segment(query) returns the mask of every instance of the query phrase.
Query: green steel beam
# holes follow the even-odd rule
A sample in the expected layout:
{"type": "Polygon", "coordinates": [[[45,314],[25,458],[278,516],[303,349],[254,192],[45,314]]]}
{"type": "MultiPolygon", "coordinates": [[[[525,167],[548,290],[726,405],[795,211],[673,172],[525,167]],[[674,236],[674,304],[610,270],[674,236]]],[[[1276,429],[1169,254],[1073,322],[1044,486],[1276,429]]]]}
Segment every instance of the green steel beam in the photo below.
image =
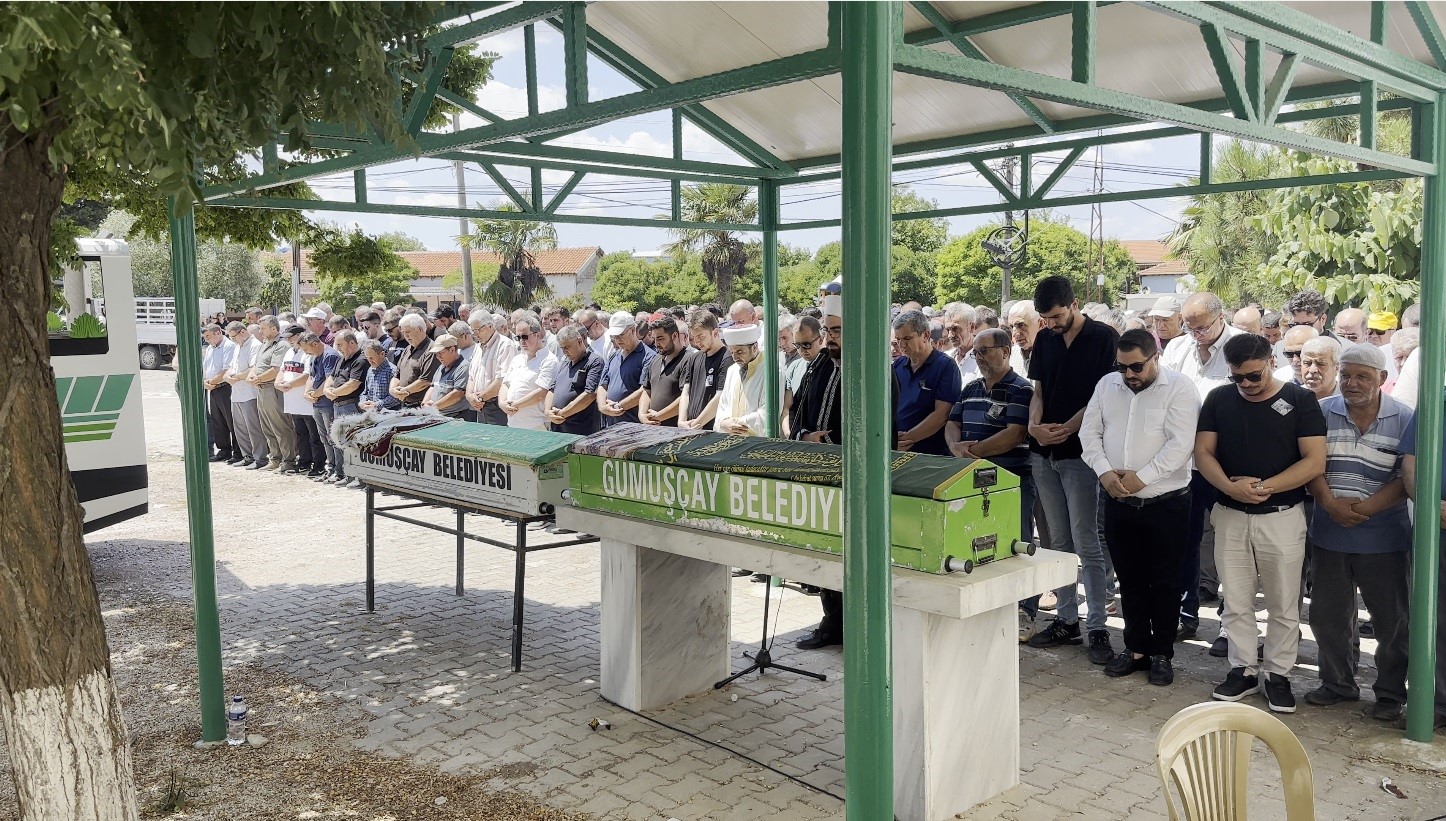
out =
{"type": "MultiPolygon", "coordinates": [[[[684,149],[684,129],[682,111],[676,108],[671,111],[672,156],[674,161],[679,161],[683,159],[684,149]]],[[[670,185],[670,202],[671,218],[675,220],[681,220],[682,187],[681,180],[674,180],[670,185]]]]}
{"type": "Polygon", "coordinates": [[[1017,203],[1020,198],[1009,185],[999,178],[997,174],[982,161],[973,160],[969,163],[988,183],[998,191],[1007,203],[1017,203]]]}
{"type": "Polygon", "coordinates": [[[479,166],[493,181],[507,198],[523,212],[530,213],[535,210],[530,199],[523,197],[506,177],[491,163],[478,162],[479,166]]]}
{"type": "Polygon", "coordinates": [[[1261,108],[1261,121],[1266,125],[1271,126],[1275,125],[1280,116],[1280,112],[1290,90],[1294,75],[1300,62],[1300,57],[1296,54],[1284,54],[1266,89],[1261,108]]]}
{"type": "Polygon", "coordinates": [[[1285,147],[1423,176],[1434,173],[1434,164],[1361,148],[1281,128],[1223,117],[1188,107],[1077,83],[1036,73],[911,46],[901,46],[894,58],[898,69],[907,73],[965,83],[986,88],[1022,91],[1030,96],[1076,106],[1132,116],[1139,120],[1167,123],[1285,147]]]}
{"type": "Polygon", "coordinates": [[[556,213],[558,208],[573,191],[586,175],[586,172],[579,171],[574,173],[569,179],[553,196],[549,201],[544,209],[544,213],[551,215],[556,213]]]}
{"type": "MultiPolygon", "coordinates": [[[[1043,183],[1035,191],[1025,192],[1032,198],[1045,198],[1055,186],[1084,153],[1086,147],[1075,147],[1070,150],[1066,157],[1062,159],[1051,174],[1047,176],[1043,183]]],[[[1025,162],[1022,166],[1029,164],[1025,162]]]]}
{"type": "Polygon", "coordinates": [[[1386,36],[1386,30],[1388,19],[1388,12],[1386,3],[1382,0],[1373,0],[1370,4],[1370,41],[1378,45],[1384,45],[1386,36]]]}
{"type": "Polygon", "coordinates": [[[1446,39],[1443,35],[1442,30],[1428,3],[1411,1],[1405,4],[1410,15],[1438,67],[1446,67],[1446,39]]]}
{"type": "MultiPolygon", "coordinates": [[[[1443,374],[1446,370],[1446,179],[1439,175],[1425,180],[1421,272],[1421,307],[1420,376],[1417,407],[1416,487],[1417,513],[1414,526],[1408,672],[1407,738],[1429,744],[1433,739],[1436,648],[1441,546],[1443,534],[1437,514],[1442,497],[1443,421],[1443,374]]],[[[1446,95],[1442,95],[1423,119],[1423,139],[1434,160],[1446,157],[1446,95]]]]}
{"type": "Polygon", "coordinates": [[[587,41],[586,3],[581,2],[572,2],[565,7],[562,19],[564,49],[567,105],[572,108],[589,100],[587,61],[588,54],[587,41]]]}
{"type": "Polygon", "coordinates": [[[499,34],[563,14],[568,2],[523,2],[519,6],[492,14],[477,20],[444,29],[425,40],[425,48],[434,49],[463,44],[499,34]]]}
{"type": "Polygon", "coordinates": [[[1226,32],[1217,25],[1201,25],[1200,30],[1223,93],[1236,119],[1251,121],[1255,120],[1253,111],[1246,98],[1241,77],[1233,62],[1232,47],[1226,32]]]}
{"type": "Polygon", "coordinates": [[[785,172],[730,164],[678,159],[597,149],[589,149],[547,144],[528,144],[516,142],[492,143],[477,150],[489,154],[499,154],[534,160],[555,160],[595,165],[597,173],[614,173],[627,174],[645,170],[675,175],[682,179],[718,177],[740,178],[749,180],[748,185],[755,185],[760,177],[768,178],[785,176],[785,172]]]}
{"type": "Polygon", "coordinates": [[[1264,65],[1264,52],[1261,42],[1257,39],[1247,39],[1245,45],[1244,84],[1247,100],[1255,121],[1262,122],[1266,88],[1264,65]]]}
{"type": "Polygon", "coordinates": [[[844,576],[844,696],[846,809],[850,818],[878,820],[893,818],[893,739],[891,641],[890,488],[888,482],[891,417],[884,399],[891,395],[889,357],[892,71],[892,18],[903,11],[898,3],[846,2],[841,4],[842,84],[843,155],[843,269],[848,272],[848,285],[843,292],[843,417],[850,427],[843,445],[843,490],[847,514],[843,526],[844,576]]]}
{"type": "Polygon", "coordinates": [[[1097,3],[1092,0],[1078,0],[1071,4],[1072,27],[1071,46],[1072,80],[1079,83],[1093,83],[1095,79],[1096,47],[1097,3]]]}
{"type": "Polygon", "coordinates": [[[764,310],[763,346],[765,389],[765,437],[780,438],[781,391],[779,369],[781,365],[778,344],[779,271],[778,267],[778,221],[780,206],[779,187],[776,182],[768,181],[760,184],[758,192],[759,222],[762,229],[762,303],[764,310]]]}
{"type": "Polygon", "coordinates": [[[438,88],[437,96],[443,100],[488,122],[498,122],[505,119],[495,113],[479,105],[475,101],[469,100],[445,88],[438,88]]]}
{"type": "MultiPolygon", "coordinates": [[[[744,134],[721,117],[701,105],[683,105],[685,115],[701,129],[746,160],[764,166],[788,172],[794,171],[793,167],[744,134]]],[[[588,41],[591,52],[603,62],[623,76],[646,90],[668,86],[669,82],[652,69],[589,26],[588,41]]],[[[827,50],[836,51],[836,47],[827,50]]]]}
{"type": "Polygon", "coordinates": [[[533,212],[539,212],[543,210],[542,169],[538,167],[533,167],[529,169],[530,173],[530,186],[529,193],[533,212]]]}
{"type": "Polygon", "coordinates": [[[448,151],[460,150],[605,123],[627,117],[838,73],[838,54],[824,48],[688,80],[663,88],[648,89],[567,109],[544,112],[533,116],[446,133],[423,133],[415,139],[417,151],[404,151],[390,145],[358,150],[347,156],[318,161],[211,187],[205,192],[208,197],[267,188],[324,175],[343,173],[361,168],[448,151]]]}
{"type": "Polygon", "coordinates": [[[718,175],[709,175],[675,171],[650,169],[533,158],[516,155],[509,155],[487,151],[473,152],[445,152],[435,155],[435,159],[481,163],[584,174],[613,175],[620,177],[669,181],[714,182],[755,187],[760,182],[756,179],[718,175]]]}
{"type": "MultiPolygon", "coordinates": [[[[1041,2],[981,15],[956,22],[951,25],[950,30],[953,35],[968,37],[1003,29],[1011,28],[1074,13],[1073,3],[1060,2],[1041,2]]],[[[926,46],[945,41],[944,36],[931,28],[904,35],[904,42],[908,45],[926,46]]],[[[1116,4],[1116,2],[1096,2],[1095,6],[1099,9],[1116,4]]]]}
{"type": "Polygon", "coordinates": [[[274,142],[267,142],[262,148],[262,168],[264,172],[274,172],[278,166],[278,157],[277,144],[274,142]]]}
{"type": "MultiPolygon", "coordinates": [[[[911,4],[914,9],[939,31],[944,34],[949,43],[961,53],[974,59],[990,61],[991,59],[965,37],[954,35],[950,32],[950,21],[928,0],[912,0],[911,4]]],[[[1051,134],[1054,130],[1053,122],[1030,100],[1019,94],[1008,94],[1010,98],[1023,113],[1039,126],[1040,130],[1051,134]]]]}
{"type": "Polygon", "coordinates": [[[1313,64],[1356,80],[1375,80],[1384,87],[1421,102],[1432,102],[1435,96],[1434,88],[1446,87],[1446,74],[1402,55],[1279,3],[1191,2],[1157,0],[1142,5],[1158,9],[1173,16],[1200,24],[1217,25],[1241,37],[1260,39],[1266,48],[1281,53],[1297,53],[1313,64]]]}
{"type": "Polygon", "coordinates": [[[1198,179],[1200,184],[1210,185],[1213,180],[1213,134],[1204,131],[1200,136],[1200,155],[1198,179]]]}
{"type": "Polygon", "coordinates": [[[455,48],[445,47],[432,52],[421,83],[414,90],[406,112],[403,118],[403,127],[410,136],[415,137],[421,132],[423,124],[432,107],[445,75],[446,70],[454,56],[455,48]]]}
{"type": "Polygon", "coordinates": [[[367,173],[365,169],[357,169],[353,174],[354,201],[358,203],[364,204],[368,202],[367,178],[367,173]]]}
{"type": "MultiPolygon", "coordinates": [[[[182,414],[183,458],[186,487],[186,505],[189,530],[202,737],[207,742],[220,742],[226,735],[225,701],[218,605],[215,580],[215,562],[206,416],[206,398],[202,383],[200,321],[196,311],[178,310],[175,314],[178,361],[178,387],[182,414]]],[[[177,209],[174,199],[170,201],[169,225],[173,289],[176,305],[195,306],[199,300],[194,208],[177,209]]]]}
{"type": "Polygon", "coordinates": [[[1377,148],[1377,88],[1375,83],[1371,81],[1363,81],[1361,85],[1359,117],[1359,144],[1364,148],[1373,150],[1377,148]]]}
{"type": "Polygon", "coordinates": [[[523,27],[524,37],[524,56],[528,115],[534,117],[540,112],[539,103],[538,73],[537,60],[535,26],[530,24],[523,27]]]}
{"type": "MultiPolygon", "coordinates": [[[[232,207],[277,209],[281,210],[384,214],[405,216],[528,221],[537,221],[539,215],[527,212],[438,206],[414,206],[389,203],[370,203],[364,204],[327,200],[311,200],[271,197],[228,196],[205,202],[208,207],[232,207]]],[[[762,229],[756,224],[677,221],[645,217],[612,217],[578,214],[556,213],[546,217],[549,223],[637,227],[694,229],[712,231],[758,232],[762,229]]]]}

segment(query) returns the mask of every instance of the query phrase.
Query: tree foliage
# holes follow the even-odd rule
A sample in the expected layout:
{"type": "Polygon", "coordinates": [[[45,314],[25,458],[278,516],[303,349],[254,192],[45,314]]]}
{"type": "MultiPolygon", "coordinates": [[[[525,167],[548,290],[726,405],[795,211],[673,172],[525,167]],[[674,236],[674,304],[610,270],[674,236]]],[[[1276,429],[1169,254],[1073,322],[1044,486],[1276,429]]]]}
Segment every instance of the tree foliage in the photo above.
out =
{"type": "MultiPolygon", "coordinates": [[[[535,254],[540,251],[553,250],[557,248],[557,232],[550,222],[500,219],[474,219],[475,236],[458,237],[459,243],[466,242],[495,254],[502,259],[495,278],[480,290],[480,301],[510,311],[529,306],[536,300],[552,295],[543,273],[538,266],[535,254]]],[[[510,202],[496,202],[489,207],[495,211],[518,212],[518,208],[510,202]]]]}
{"type": "Polygon", "coordinates": [[[386,242],[393,251],[401,252],[427,251],[426,247],[422,240],[403,231],[391,231],[378,234],[376,239],[386,242]]]}
{"type": "MultiPolygon", "coordinates": [[[[1065,223],[1037,217],[1031,220],[1026,259],[1012,270],[1012,293],[1016,298],[1028,296],[1044,277],[1062,274],[1070,279],[1080,302],[1093,301],[1114,302],[1125,280],[1135,272],[1134,262],[1119,241],[1109,239],[1104,247],[1106,284],[1102,293],[1090,276],[1088,236],[1065,223]]],[[[950,241],[939,252],[936,259],[937,275],[935,305],[953,301],[993,305],[1000,304],[1002,273],[982,247],[981,242],[997,225],[989,224],[950,241]]]]}
{"type": "Polygon", "coordinates": [[[600,261],[592,294],[594,300],[609,311],[626,310],[630,311],[647,310],[678,305],[701,304],[715,300],[714,286],[703,272],[701,259],[696,255],[651,262],[634,258],[628,251],[606,255],[600,261]]]}
{"type": "MultiPolygon", "coordinates": [[[[749,260],[749,244],[737,232],[718,229],[670,228],[675,240],[665,248],[677,258],[698,252],[704,274],[716,287],[718,300],[725,304],[735,298],[735,280],[744,276],[749,260]]],[[[758,214],[758,203],[750,187],[720,183],[701,183],[682,187],[681,195],[681,216],[686,221],[710,223],[743,224],[756,222],[758,214]]]]}
{"type": "Polygon", "coordinates": [[[264,261],[262,267],[263,284],[256,300],[257,304],[270,313],[278,313],[289,309],[291,305],[291,277],[289,269],[281,260],[271,257],[264,261]]]}
{"type": "MultiPolygon", "coordinates": [[[[894,220],[891,224],[891,242],[893,246],[901,246],[919,255],[930,257],[943,247],[949,238],[949,221],[945,218],[894,220]]],[[[939,208],[937,201],[920,196],[907,186],[897,186],[892,189],[891,206],[893,214],[921,212],[939,208]]]]}
{"type": "Polygon", "coordinates": [[[358,231],[332,233],[314,245],[309,257],[317,273],[318,289],[323,300],[329,302],[336,313],[348,314],[358,305],[380,301],[390,304],[410,302],[409,288],[411,279],[416,276],[416,270],[393,250],[389,242],[358,231]]]}

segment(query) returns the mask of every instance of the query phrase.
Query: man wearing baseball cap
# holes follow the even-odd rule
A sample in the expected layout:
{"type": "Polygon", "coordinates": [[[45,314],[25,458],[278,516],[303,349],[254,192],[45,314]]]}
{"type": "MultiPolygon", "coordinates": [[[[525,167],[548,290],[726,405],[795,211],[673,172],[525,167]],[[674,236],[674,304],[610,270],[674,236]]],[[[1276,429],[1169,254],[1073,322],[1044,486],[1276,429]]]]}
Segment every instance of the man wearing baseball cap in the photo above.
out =
{"type": "Polygon", "coordinates": [[[437,358],[440,366],[423,403],[422,407],[434,407],[443,415],[468,421],[476,421],[466,400],[466,391],[469,372],[467,362],[458,349],[458,339],[450,334],[441,334],[434,341],[428,352],[437,358]]]}
{"type": "Polygon", "coordinates": [[[1162,351],[1168,343],[1183,333],[1182,302],[1178,297],[1167,295],[1157,299],[1152,307],[1145,315],[1147,324],[1159,341],[1159,347],[1162,351]]]}
{"type": "Polygon", "coordinates": [[[623,422],[639,422],[638,405],[641,399],[643,378],[656,353],[641,342],[634,316],[626,311],[618,311],[609,318],[607,335],[612,341],[614,349],[605,362],[602,380],[597,389],[599,411],[603,414],[602,424],[604,428],[623,422]]]}
{"type": "Polygon", "coordinates": [[[333,341],[332,333],[327,324],[329,313],[318,306],[307,311],[302,316],[308,330],[320,338],[324,345],[331,345],[333,341]]]}

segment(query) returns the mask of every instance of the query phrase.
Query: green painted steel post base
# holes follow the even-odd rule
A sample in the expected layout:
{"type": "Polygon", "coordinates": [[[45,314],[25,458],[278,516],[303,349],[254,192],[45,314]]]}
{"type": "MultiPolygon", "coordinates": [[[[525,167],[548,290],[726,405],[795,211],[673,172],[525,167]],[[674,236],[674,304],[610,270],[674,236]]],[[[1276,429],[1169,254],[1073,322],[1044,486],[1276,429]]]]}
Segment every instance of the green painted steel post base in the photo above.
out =
{"type": "Polygon", "coordinates": [[[782,362],[782,352],[778,347],[778,308],[779,304],[778,283],[778,253],[779,185],[774,180],[762,180],[758,189],[760,223],[762,230],[762,303],[765,309],[763,330],[765,379],[766,436],[775,438],[782,435],[780,429],[781,399],[779,372],[782,362]]]}
{"type": "Polygon", "coordinates": [[[843,412],[846,423],[843,484],[847,517],[843,526],[844,563],[846,812],[852,820],[881,821],[893,818],[893,737],[891,647],[890,489],[889,485],[890,407],[889,336],[891,181],[891,88],[893,72],[893,19],[903,13],[899,3],[847,2],[833,4],[840,15],[842,58],[843,330],[843,412]]]}
{"type": "MultiPolygon", "coordinates": [[[[1407,738],[1427,744],[1433,740],[1437,620],[1440,540],[1441,532],[1436,512],[1441,493],[1443,402],[1443,375],[1446,371],[1446,182],[1439,174],[1425,178],[1421,280],[1422,317],[1417,412],[1416,484],[1417,514],[1415,523],[1408,679],[1407,738]]],[[[1422,144],[1438,167],[1446,154],[1446,94],[1423,113],[1422,144]]]]}
{"type": "Polygon", "coordinates": [[[206,420],[206,397],[202,382],[201,347],[194,211],[190,206],[178,211],[173,200],[169,222],[178,356],[178,378],[182,415],[188,522],[191,545],[194,613],[203,742],[219,742],[226,737],[225,699],[218,609],[215,581],[215,565],[206,420]]]}

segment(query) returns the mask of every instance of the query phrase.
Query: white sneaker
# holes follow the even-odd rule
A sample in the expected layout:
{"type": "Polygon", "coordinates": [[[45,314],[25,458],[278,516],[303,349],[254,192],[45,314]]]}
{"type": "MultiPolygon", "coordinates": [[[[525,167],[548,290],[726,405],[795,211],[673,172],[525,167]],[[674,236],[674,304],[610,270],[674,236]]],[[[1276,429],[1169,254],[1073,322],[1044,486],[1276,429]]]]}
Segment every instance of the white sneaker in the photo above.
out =
{"type": "Polygon", "coordinates": [[[1023,608],[1019,608],[1017,612],[1018,618],[1018,642],[1022,644],[1026,643],[1030,637],[1034,633],[1035,619],[1026,612],[1023,608]]]}

